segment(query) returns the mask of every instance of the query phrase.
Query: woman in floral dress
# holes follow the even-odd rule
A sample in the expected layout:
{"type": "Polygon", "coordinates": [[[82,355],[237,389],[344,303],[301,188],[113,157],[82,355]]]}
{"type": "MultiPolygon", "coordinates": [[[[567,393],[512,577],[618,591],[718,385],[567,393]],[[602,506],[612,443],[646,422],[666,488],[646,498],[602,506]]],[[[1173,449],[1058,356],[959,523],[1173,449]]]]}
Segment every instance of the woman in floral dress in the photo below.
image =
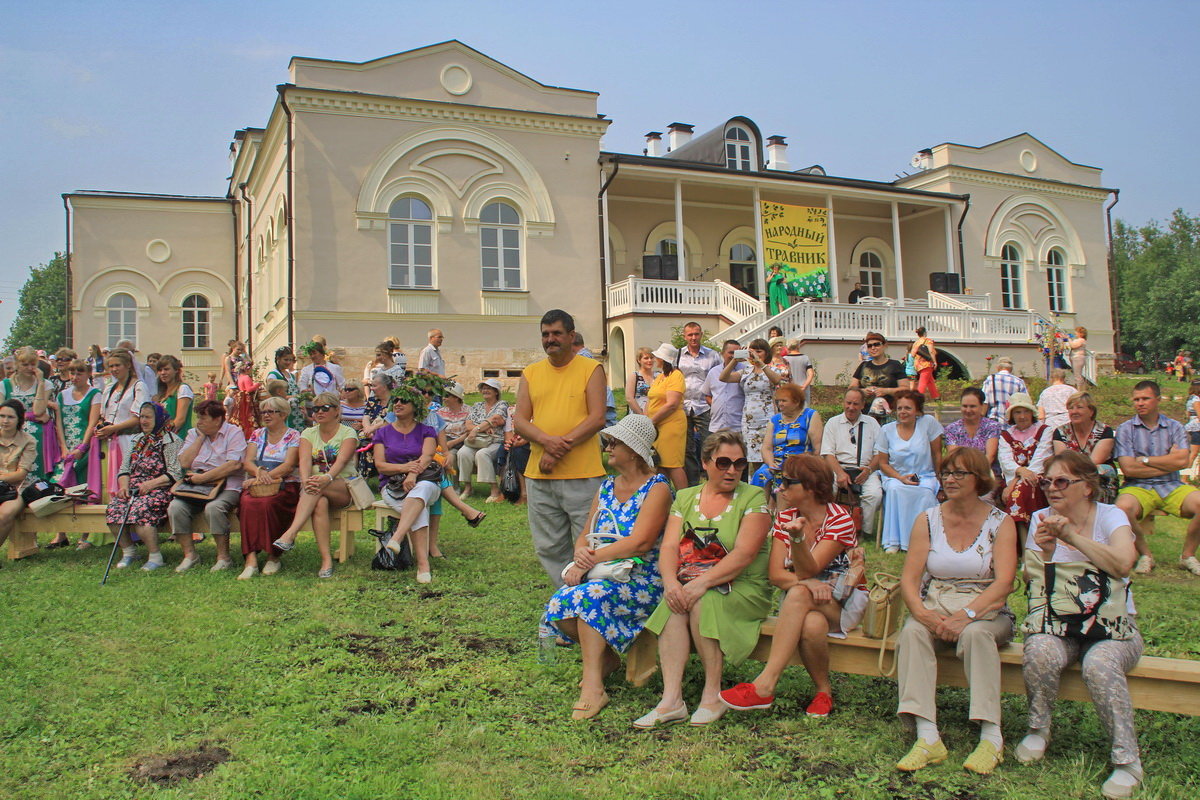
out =
{"type": "Polygon", "coordinates": [[[113,493],[106,512],[106,521],[114,534],[120,532],[124,521],[126,526],[119,539],[124,554],[117,568],[129,568],[137,554],[131,538],[130,529],[147,545],[148,557],[142,569],[150,572],[164,565],[159,548],[157,528],[167,521],[167,509],[172,499],[170,489],[184,474],[177,458],[183,441],[169,429],[167,411],[160,405],[146,401],[141,406],[137,417],[141,433],[132,436],[130,446],[124,453],[117,480],[117,490],[113,493]]]}
{"type": "Polygon", "coordinates": [[[587,719],[596,715],[609,701],[603,679],[620,665],[620,655],[626,652],[661,599],[662,583],[658,568],[658,549],[672,499],[667,480],[655,472],[651,446],[657,434],[653,423],[644,415],[629,414],[614,426],[602,429],[601,436],[609,455],[609,465],[619,473],[604,480],[592,506],[589,528],[577,539],[574,559],[563,572],[564,585],[549,599],[543,625],[581,645],[583,672],[579,698],[573,707],[574,719],[587,719]],[[610,579],[588,580],[588,573],[597,563],[636,558],[627,582],[610,579]],[[593,549],[587,535],[593,532],[617,537],[612,543],[593,549]]]}
{"type": "Polygon", "coordinates": [[[59,461],[58,445],[55,433],[53,414],[49,402],[52,398],[52,384],[44,379],[38,365],[38,352],[31,347],[21,347],[15,353],[16,371],[11,377],[0,380],[0,401],[17,400],[26,410],[25,424],[22,429],[34,437],[36,444],[36,460],[29,474],[35,479],[43,479],[59,461]]]}
{"type": "Polygon", "coordinates": [[[741,433],[750,460],[749,474],[753,475],[762,463],[762,447],[769,418],[775,413],[774,390],[784,379],[781,373],[771,366],[771,349],[767,341],[760,338],[752,341],[749,346],[749,358],[745,363],[735,358],[726,365],[719,378],[725,383],[740,383],[745,397],[741,433]]]}

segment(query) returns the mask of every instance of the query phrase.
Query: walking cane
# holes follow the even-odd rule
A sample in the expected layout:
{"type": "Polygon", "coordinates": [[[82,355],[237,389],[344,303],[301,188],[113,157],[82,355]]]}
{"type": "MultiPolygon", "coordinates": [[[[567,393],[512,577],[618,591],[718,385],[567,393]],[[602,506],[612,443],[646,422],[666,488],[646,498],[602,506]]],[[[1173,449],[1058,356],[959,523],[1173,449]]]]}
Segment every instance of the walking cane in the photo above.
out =
{"type": "Polygon", "coordinates": [[[132,506],[132,494],[128,500],[125,513],[115,538],[113,547],[100,585],[105,585],[110,572],[115,555],[119,546],[121,536],[124,532],[132,506]]]}

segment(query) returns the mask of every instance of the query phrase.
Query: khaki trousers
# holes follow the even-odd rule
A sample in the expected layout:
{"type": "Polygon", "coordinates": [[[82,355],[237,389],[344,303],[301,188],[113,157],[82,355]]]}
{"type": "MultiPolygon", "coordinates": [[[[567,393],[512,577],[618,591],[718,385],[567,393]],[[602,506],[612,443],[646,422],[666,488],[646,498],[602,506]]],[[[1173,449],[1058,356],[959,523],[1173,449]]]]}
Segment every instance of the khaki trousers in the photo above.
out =
{"type": "MultiPolygon", "coordinates": [[[[969,719],[999,724],[1001,720],[1001,666],[997,648],[1008,643],[1013,635],[1013,620],[1005,614],[998,614],[994,619],[972,621],[963,630],[956,645],[956,655],[963,661],[970,688],[970,702],[969,719]]],[[[926,627],[910,616],[898,636],[897,657],[900,700],[897,714],[915,714],[936,723],[937,651],[953,644],[936,638],[926,627]]]]}

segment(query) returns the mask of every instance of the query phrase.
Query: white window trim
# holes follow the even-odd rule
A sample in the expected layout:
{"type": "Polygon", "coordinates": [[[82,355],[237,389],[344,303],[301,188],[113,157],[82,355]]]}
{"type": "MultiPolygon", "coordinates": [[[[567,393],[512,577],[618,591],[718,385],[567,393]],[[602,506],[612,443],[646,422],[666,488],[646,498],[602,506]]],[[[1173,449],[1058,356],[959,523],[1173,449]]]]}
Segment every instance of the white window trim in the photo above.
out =
{"type": "MultiPolygon", "coordinates": [[[[406,198],[419,199],[430,211],[431,219],[424,220],[393,218],[390,213],[390,203],[387,214],[386,226],[387,246],[387,289],[392,290],[436,291],[438,287],[438,216],[430,199],[418,194],[410,192],[395,196],[391,202],[406,198]],[[411,233],[416,225],[428,226],[430,233],[430,285],[400,285],[392,282],[393,272],[396,265],[392,260],[392,248],[395,244],[391,237],[393,224],[407,224],[411,233]]],[[[407,244],[410,249],[410,257],[415,244],[411,239],[407,244]]],[[[410,275],[415,276],[415,265],[409,264],[410,275]]]]}
{"type": "Polygon", "coordinates": [[[107,347],[111,349],[116,347],[117,343],[124,340],[137,341],[139,308],[137,299],[132,295],[123,291],[115,291],[105,300],[105,337],[107,341],[107,347]],[[119,333],[114,337],[110,330],[113,313],[120,314],[121,318],[118,322],[120,329],[119,333]],[[112,302],[118,297],[126,297],[133,303],[129,306],[113,307],[112,302]],[[132,335],[128,330],[132,324],[132,335]]]}
{"type": "Polygon", "coordinates": [[[1004,310],[1023,310],[1027,308],[1025,286],[1025,268],[1023,254],[1019,245],[1013,242],[1008,242],[1001,246],[999,263],[1000,275],[1001,302],[1004,310]],[[1008,279],[1009,290],[1007,293],[1004,287],[1006,266],[1015,271],[1015,276],[1010,272],[1008,279]],[[1006,259],[1004,255],[1005,249],[1010,248],[1016,253],[1016,259],[1006,259]],[[1014,295],[1011,290],[1015,279],[1018,292],[1014,295]],[[1016,301],[1013,305],[1004,301],[1010,297],[1016,301]]]}
{"type": "Polygon", "coordinates": [[[524,224],[525,216],[522,212],[520,205],[498,198],[485,204],[480,211],[481,216],[486,208],[494,203],[507,206],[517,214],[518,220],[517,224],[479,222],[480,272],[480,289],[485,292],[527,292],[526,262],[527,238],[524,224]],[[501,286],[489,287],[483,286],[483,249],[483,229],[493,229],[497,231],[497,249],[499,279],[502,284],[506,268],[502,265],[505,248],[503,242],[503,230],[516,230],[518,235],[518,244],[517,248],[519,281],[516,287],[501,286]]]}

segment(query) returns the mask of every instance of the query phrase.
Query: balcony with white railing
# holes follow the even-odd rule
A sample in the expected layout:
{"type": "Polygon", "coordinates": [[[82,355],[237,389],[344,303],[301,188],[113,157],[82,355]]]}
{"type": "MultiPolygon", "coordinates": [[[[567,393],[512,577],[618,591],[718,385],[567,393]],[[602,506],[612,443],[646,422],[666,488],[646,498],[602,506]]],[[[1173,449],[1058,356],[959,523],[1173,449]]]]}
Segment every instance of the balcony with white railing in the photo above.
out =
{"type": "Polygon", "coordinates": [[[610,318],[630,314],[667,315],[695,315],[720,316],[732,322],[741,322],[757,316],[760,320],[765,318],[764,303],[720,280],[710,282],[649,279],[631,277],[608,286],[608,313],[610,318]]]}

